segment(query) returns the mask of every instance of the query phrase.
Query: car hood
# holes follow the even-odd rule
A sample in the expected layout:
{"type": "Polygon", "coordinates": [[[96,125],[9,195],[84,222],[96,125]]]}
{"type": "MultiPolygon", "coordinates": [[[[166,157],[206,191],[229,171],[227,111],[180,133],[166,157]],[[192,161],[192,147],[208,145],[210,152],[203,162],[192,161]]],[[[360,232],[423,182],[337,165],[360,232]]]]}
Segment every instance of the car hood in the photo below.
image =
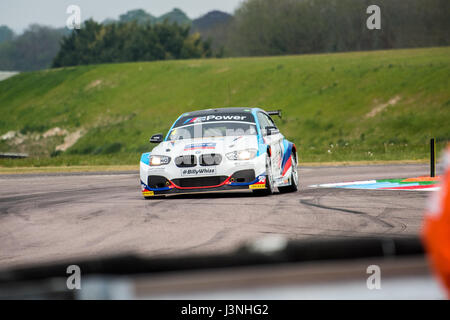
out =
{"type": "Polygon", "coordinates": [[[173,141],[167,141],[163,142],[153,149],[152,154],[155,155],[160,155],[175,156],[191,154],[199,154],[214,153],[225,154],[229,152],[251,148],[258,149],[257,135],[252,136],[231,136],[223,137],[205,138],[189,139],[173,141]]]}

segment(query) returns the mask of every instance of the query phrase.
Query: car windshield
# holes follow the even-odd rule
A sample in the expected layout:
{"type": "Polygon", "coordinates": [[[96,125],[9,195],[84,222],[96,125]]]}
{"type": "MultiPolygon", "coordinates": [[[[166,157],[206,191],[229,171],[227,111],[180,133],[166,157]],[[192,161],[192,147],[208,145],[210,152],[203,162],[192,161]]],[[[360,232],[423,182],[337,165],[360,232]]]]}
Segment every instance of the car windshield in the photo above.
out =
{"type": "Polygon", "coordinates": [[[182,140],[196,138],[206,138],[217,137],[232,136],[257,135],[257,132],[255,124],[240,122],[216,122],[212,123],[203,123],[188,125],[176,128],[175,128],[170,132],[169,139],[171,141],[178,140],[182,140]]]}

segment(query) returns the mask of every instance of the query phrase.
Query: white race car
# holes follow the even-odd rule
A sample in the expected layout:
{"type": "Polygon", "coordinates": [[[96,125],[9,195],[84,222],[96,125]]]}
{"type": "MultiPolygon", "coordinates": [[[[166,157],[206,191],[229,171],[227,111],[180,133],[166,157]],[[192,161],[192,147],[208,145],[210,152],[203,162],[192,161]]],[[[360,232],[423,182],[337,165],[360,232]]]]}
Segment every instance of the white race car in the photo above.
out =
{"type": "Polygon", "coordinates": [[[140,163],[140,175],[142,194],[145,198],[183,193],[206,192],[246,189],[262,195],[270,195],[277,189],[281,192],[293,192],[298,190],[298,177],[297,168],[298,160],[296,146],[280,133],[270,115],[281,115],[279,111],[267,112],[258,108],[222,108],[183,113],[175,122],[165,138],[162,134],[153,135],[149,142],[160,144],[150,152],[142,155],[140,163]]]}

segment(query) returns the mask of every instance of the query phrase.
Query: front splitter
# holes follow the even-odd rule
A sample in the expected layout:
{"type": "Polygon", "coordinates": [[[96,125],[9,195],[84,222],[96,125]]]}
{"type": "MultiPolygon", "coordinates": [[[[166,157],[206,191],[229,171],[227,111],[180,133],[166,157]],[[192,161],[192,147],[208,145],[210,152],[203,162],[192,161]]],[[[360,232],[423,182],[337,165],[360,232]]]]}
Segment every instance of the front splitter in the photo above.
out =
{"type": "MultiPolygon", "coordinates": [[[[156,191],[145,190],[141,193],[146,197],[159,196],[163,196],[185,194],[194,194],[207,193],[222,192],[245,191],[250,191],[255,190],[249,187],[252,185],[223,185],[225,186],[206,188],[185,188],[181,189],[177,188],[171,188],[167,190],[154,190],[156,191]]],[[[265,189],[260,187],[259,187],[258,190],[265,189]]]]}

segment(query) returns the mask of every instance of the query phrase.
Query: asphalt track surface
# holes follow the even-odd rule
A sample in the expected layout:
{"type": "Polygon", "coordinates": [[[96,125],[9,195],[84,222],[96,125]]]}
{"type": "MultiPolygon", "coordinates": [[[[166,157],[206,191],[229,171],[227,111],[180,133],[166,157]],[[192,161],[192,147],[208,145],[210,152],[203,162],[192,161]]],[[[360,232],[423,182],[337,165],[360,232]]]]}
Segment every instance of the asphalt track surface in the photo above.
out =
{"type": "Polygon", "coordinates": [[[429,192],[409,191],[334,189],[308,188],[308,185],[373,179],[414,177],[428,174],[427,165],[377,165],[373,166],[331,167],[308,167],[299,169],[301,188],[298,193],[278,194],[268,197],[256,197],[249,193],[235,193],[199,195],[181,195],[161,200],[145,200],[141,197],[138,174],[133,172],[74,174],[16,175],[0,175],[0,268],[20,265],[134,252],[139,254],[152,255],[201,253],[216,253],[232,250],[246,241],[269,235],[280,235],[295,239],[309,238],[377,236],[381,235],[408,236],[419,234],[429,192]]]}

